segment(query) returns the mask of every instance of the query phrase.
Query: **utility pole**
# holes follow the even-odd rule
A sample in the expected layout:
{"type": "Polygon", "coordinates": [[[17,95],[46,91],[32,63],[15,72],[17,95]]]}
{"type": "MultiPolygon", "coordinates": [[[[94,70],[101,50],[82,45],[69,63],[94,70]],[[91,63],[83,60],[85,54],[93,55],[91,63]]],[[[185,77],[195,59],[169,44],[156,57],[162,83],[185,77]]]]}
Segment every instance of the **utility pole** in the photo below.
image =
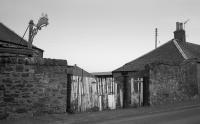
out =
{"type": "Polygon", "coordinates": [[[157,40],[158,34],[158,30],[159,29],[155,28],[155,50],[157,47],[157,40]]]}
{"type": "Polygon", "coordinates": [[[34,28],[34,24],[33,20],[30,20],[29,25],[29,31],[28,44],[28,48],[31,49],[32,48],[33,36],[34,38],[33,32],[34,28]]]}

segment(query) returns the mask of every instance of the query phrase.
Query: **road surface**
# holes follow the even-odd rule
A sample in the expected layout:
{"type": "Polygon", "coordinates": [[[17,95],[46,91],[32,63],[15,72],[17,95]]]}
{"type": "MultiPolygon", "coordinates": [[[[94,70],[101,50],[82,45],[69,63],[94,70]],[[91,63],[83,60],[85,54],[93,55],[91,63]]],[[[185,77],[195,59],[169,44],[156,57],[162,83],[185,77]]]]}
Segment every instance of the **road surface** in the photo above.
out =
{"type": "Polygon", "coordinates": [[[157,112],[153,111],[154,112],[148,112],[140,113],[136,111],[140,109],[128,109],[112,111],[108,112],[86,113],[71,115],[67,115],[63,114],[54,116],[48,115],[49,116],[44,116],[37,118],[23,118],[15,120],[0,120],[0,124],[200,124],[200,105],[196,106],[192,106],[175,109],[168,109],[162,110],[158,109],[157,112]]]}
{"type": "Polygon", "coordinates": [[[101,122],[96,122],[96,124],[200,124],[200,107],[196,107],[194,108],[190,108],[179,110],[167,112],[160,112],[147,114],[138,116],[134,116],[119,118],[111,120],[105,120],[101,122]]]}

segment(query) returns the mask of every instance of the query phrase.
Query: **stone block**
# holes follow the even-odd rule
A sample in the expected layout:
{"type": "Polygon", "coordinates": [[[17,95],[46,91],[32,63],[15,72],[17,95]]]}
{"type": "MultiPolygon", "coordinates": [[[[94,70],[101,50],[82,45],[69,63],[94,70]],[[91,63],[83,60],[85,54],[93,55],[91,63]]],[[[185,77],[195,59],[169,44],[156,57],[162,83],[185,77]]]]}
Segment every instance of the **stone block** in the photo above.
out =
{"type": "Polygon", "coordinates": [[[22,72],[21,77],[27,78],[25,77],[29,77],[29,73],[23,73],[22,72]]]}
{"type": "Polygon", "coordinates": [[[14,77],[20,77],[20,73],[13,72],[12,75],[14,77]]]}
{"type": "Polygon", "coordinates": [[[32,84],[27,84],[26,87],[31,88],[35,85],[32,84]]]}
{"type": "Polygon", "coordinates": [[[4,71],[9,72],[10,72],[14,71],[13,67],[8,65],[7,65],[4,71]]]}
{"type": "Polygon", "coordinates": [[[15,85],[20,84],[21,84],[21,80],[15,80],[14,83],[15,85]]]}
{"type": "Polygon", "coordinates": [[[1,73],[2,78],[3,77],[8,77],[6,78],[10,77],[10,73],[2,72],[4,73],[1,73]]]}
{"type": "Polygon", "coordinates": [[[49,103],[50,99],[49,97],[41,97],[43,98],[39,98],[38,101],[40,103],[49,103]]]}
{"type": "Polygon", "coordinates": [[[3,98],[4,94],[4,91],[2,90],[0,90],[0,99],[3,98]]]}
{"type": "Polygon", "coordinates": [[[24,88],[25,85],[20,85],[23,87],[19,90],[22,92],[28,92],[30,90],[28,88],[24,88]]]}
{"type": "Polygon", "coordinates": [[[24,70],[24,65],[20,64],[19,64],[17,65],[16,66],[16,72],[23,72],[24,70]]]}
{"type": "Polygon", "coordinates": [[[20,95],[24,98],[30,98],[31,97],[30,93],[26,92],[27,93],[23,93],[20,95]]]}
{"type": "Polygon", "coordinates": [[[4,97],[4,102],[14,102],[16,100],[12,97],[4,97]]]}
{"type": "Polygon", "coordinates": [[[5,84],[12,84],[12,79],[8,78],[4,79],[2,79],[2,82],[5,84]]]}
{"type": "Polygon", "coordinates": [[[3,120],[8,118],[9,114],[5,112],[0,112],[0,120],[3,120]]]}
{"type": "Polygon", "coordinates": [[[25,63],[25,59],[23,58],[18,58],[18,64],[24,64],[25,63]]]}
{"type": "Polygon", "coordinates": [[[21,83],[23,84],[18,84],[14,86],[17,88],[22,88],[20,89],[21,91],[23,87],[24,89],[25,84],[21,83]]]}
{"type": "Polygon", "coordinates": [[[63,89],[59,92],[63,95],[67,95],[67,90],[65,89],[63,89]]]}
{"type": "Polygon", "coordinates": [[[18,113],[27,113],[28,111],[28,109],[24,107],[20,107],[22,108],[16,108],[15,112],[18,113]]]}
{"type": "Polygon", "coordinates": [[[1,85],[0,86],[0,90],[5,90],[5,88],[3,84],[1,85]]]}
{"type": "Polygon", "coordinates": [[[66,88],[67,86],[67,81],[61,81],[60,83],[62,87],[62,88],[66,88]]]}

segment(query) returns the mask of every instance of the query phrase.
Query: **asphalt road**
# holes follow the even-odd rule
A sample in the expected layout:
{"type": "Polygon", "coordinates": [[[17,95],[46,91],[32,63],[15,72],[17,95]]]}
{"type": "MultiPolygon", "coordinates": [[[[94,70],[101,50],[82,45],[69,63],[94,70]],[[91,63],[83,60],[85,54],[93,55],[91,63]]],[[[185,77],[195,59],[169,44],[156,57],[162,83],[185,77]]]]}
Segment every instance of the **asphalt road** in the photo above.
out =
{"type": "MultiPolygon", "coordinates": [[[[142,113],[138,112],[142,110],[138,109],[128,109],[118,110],[114,111],[90,113],[81,114],[69,115],[62,114],[53,116],[50,115],[38,117],[38,118],[34,117],[26,118],[22,118],[15,120],[0,120],[0,124],[200,124],[200,107],[198,104],[197,106],[193,106],[183,107],[173,109],[171,108],[163,110],[159,109],[155,111],[150,112],[140,112],[142,113]]],[[[144,108],[145,110],[149,108],[144,108]]]]}
{"type": "Polygon", "coordinates": [[[137,116],[132,116],[120,118],[115,119],[106,121],[107,120],[105,120],[101,122],[97,122],[96,124],[200,124],[200,107],[196,107],[194,108],[189,108],[181,110],[172,111],[168,112],[161,112],[153,113],[137,116]]]}

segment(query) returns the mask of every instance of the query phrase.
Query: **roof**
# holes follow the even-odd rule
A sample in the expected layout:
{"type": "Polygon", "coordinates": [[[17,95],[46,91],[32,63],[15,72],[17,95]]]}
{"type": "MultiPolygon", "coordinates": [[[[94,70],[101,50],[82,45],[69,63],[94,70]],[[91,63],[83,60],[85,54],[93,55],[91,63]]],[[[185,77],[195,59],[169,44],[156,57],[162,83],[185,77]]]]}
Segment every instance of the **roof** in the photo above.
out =
{"type": "Polygon", "coordinates": [[[181,42],[174,39],[171,40],[159,47],[140,57],[132,61],[127,63],[121,67],[113,71],[113,72],[130,71],[140,71],[145,69],[145,65],[156,62],[168,62],[176,64],[180,64],[182,62],[187,59],[198,58],[200,58],[200,45],[195,44],[187,42],[181,42]]]}
{"type": "Polygon", "coordinates": [[[74,66],[68,66],[68,73],[76,76],[85,76],[92,77],[94,76],[90,73],[81,68],[76,65],[74,66]]]}
{"type": "Polygon", "coordinates": [[[31,55],[32,54],[32,50],[31,50],[27,48],[18,48],[12,47],[12,49],[9,47],[7,47],[1,46],[0,51],[0,53],[4,53],[0,56],[9,56],[7,55],[11,56],[16,54],[16,52],[19,56],[19,54],[22,55],[31,55]]]}
{"type": "Polygon", "coordinates": [[[91,74],[95,75],[93,76],[112,76],[112,72],[95,72],[91,74]]]}
{"type": "Polygon", "coordinates": [[[188,59],[199,58],[200,58],[200,45],[192,43],[186,42],[186,45],[182,44],[181,45],[180,43],[181,47],[188,58],[188,59]]]}
{"type": "MultiPolygon", "coordinates": [[[[23,46],[27,46],[28,44],[28,42],[17,34],[6,26],[4,24],[0,23],[0,39],[1,41],[9,43],[18,45],[23,46]]],[[[37,49],[43,51],[43,50],[35,46],[32,47],[35,49],[37,49]]]]}

